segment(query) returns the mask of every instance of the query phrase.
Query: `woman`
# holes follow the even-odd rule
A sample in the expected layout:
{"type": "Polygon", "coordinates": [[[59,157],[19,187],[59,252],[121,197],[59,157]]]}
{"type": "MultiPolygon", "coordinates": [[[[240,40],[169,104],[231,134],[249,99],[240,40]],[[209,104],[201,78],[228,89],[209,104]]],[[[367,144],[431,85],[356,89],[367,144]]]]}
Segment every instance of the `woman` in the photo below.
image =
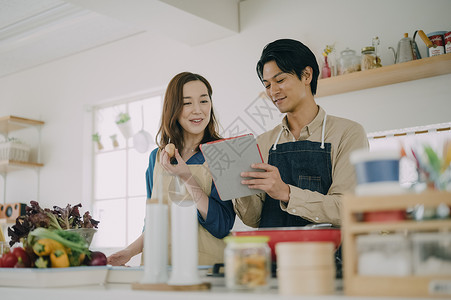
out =
{"type": "MultiPolygon", "coordinates": [[[[187,72],[183,72],[175,76],[169,83],[164,100],[161,123],[157,136],[159,147],[150,153],[149,166],[146,172],[147,196],[152,201],[158,202],[156,196],[162,194],[164,203],[170,203],[174,190],[175,181],[164,180],[162,186],[164,192],[158,193],[155,185],[157,176],[168,175],[180,178],[188,193],[187,197],[193,199],[197,208],[198,222],[198,239],[199,265],[210,265],[223,262],[224,243],[221,239],[227,235],[233,226],[235,218],[232,201],[221,201],[214,185],[203,156],[199,149],[200,144],[220,139],[217,122],[213,110],[211,97],[212,89],[208,81],[200,75],[187,72]],[[164,148],[168,143],[173,143],[176,148],[173,164],[164,148]]],[[[108,264],[115,265],[123,265],[136,255],[143,251],[143,234],[126,248],[108,257],[108,264]]]]}

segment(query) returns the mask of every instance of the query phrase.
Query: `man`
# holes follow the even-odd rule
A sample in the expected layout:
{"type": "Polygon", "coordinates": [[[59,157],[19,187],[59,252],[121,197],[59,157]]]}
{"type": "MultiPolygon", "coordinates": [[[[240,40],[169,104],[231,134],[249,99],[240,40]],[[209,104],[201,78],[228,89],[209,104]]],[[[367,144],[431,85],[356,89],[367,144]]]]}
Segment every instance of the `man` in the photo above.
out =
{"type": "Polygon", "coordinates": [[[254,189],[262,189],[265,193],[233,200],[235,211],[245,224],[252,227],[273,227],[302,226],[312,223],[329,223],[340,226],[340,208],[342,195],[346,192],[352,192],[356,184],[354,168],[349,161],[350,153],[357,149],[369,147],[365,131],[361,125],[350,120],[328,115],[315,101],[314,96],[316,92],[319,69],[315,56],[308,47],[298,41],[287,39],[281,39],[268,44],[263,50],[261,57],[257,64],[257,73],[265,88],[267,94],[281,113],[287,113],[281,124],[259,136],[257,140],[265,163],[258,163],[251,166],[264,172],[242,172],[241,177],[251,177],[251,179],[243,179],[242,183],[254,189]]]}

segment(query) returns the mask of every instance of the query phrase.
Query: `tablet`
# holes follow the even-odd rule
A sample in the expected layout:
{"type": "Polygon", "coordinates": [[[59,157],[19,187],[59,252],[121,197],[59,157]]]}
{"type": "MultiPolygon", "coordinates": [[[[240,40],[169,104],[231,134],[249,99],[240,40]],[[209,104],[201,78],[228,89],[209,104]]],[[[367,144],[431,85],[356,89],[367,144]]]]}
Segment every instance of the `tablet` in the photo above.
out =
{"type": "Polygon", "coordinates": [[[222,200],[229,200],[235,198],[247,196],[264,192],[258,189],[251,189],[246,185],[241,184],[241,180],[245,179],[239,174],[246,171],[264,171],[259,169],[254,169],[250,167],[251,164],[264,162],[255,138],[253,134],[248,134],[239,136],[223,139],[199,145],[200,149],[204,156],[207,163],[215,185],[219,195],[222,200]]]}

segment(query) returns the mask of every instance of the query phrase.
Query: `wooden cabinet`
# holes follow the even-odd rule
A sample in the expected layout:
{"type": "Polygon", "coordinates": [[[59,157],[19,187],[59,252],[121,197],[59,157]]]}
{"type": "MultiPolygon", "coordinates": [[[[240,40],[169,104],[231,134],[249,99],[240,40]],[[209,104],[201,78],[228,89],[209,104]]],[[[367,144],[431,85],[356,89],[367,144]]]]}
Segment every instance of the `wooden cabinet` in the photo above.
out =
{"type": "MultiPolygon", "coordinates": [[[[11,172],[16,171],[27,169],[39,170],[43,165],[40,161],[40,138],[41,126],[44,125],[44,122],[36,120],[28,119],[15,116],[7,116],[3,117],[0,117],[0,134],[4,136],[7,139],[10,133],[15,131],[22,130],[29,128],[33,128],[37,130],[38,137],[37,162],[29,162],[9,160],[0,160],[0,175],[2,175],[4,180],[3,201],[4,203],[6,200],[6,178],[7,174],[11,172]]],[[[37,174],[38,186],[38,190],[37,194],[39,195],[39,174],[37,174]]]]}
{"type": "Polygon", "coordinates": [[[318,80],[318,91],[316,98],[354,91],[383,86],[398,83],[414,80],[443,75],[451,73],[451,53],[445,54],[402,63],[385,66],[380,68],[356,72],[337,76],[318,80]]]}
{"type": "Polygon", "coordinates": [[[343,280],[345,294],[351,296],[380,296],[429,297],[433,296],[442,297],[449,297],[451,293],[451,275],[423,276],[364,276],[358,274],[358,255],[356,239],[358,235],[400,233],[405,234],[423,232],[451,232],[451,218],[439,220],[438,219],[419,221],[409,220],[386,222],[362,222],[356,217],[360,214],[367,212],[402,210],[413,207],[419,204],[429,207],[436,207],[442,203],[451,206],[451,192],[428,191],[420,194],[407,194],[388,196],[360,196],[348,195],[343,199],[342,214],[343,221],[342,228],[343,243],[344,281],[343,280]],[[439,288],[443,289],[437,292],[439,288]]]}

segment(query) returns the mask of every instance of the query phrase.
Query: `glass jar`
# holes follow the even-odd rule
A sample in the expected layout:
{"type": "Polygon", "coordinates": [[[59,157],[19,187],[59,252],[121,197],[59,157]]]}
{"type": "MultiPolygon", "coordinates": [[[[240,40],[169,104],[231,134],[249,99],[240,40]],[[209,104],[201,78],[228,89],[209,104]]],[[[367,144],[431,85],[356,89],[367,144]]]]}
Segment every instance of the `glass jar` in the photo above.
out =
{"type": "Polygon", "coordinates": [[[247,290],[267,288],[269,285],[271,266],[271,251],[268,245],[269,237],[263,236],[229,236],[224,239],[227,245],[224,252],[225,266],[225,274],[226,286],[232,289],[247,290]]]}
{"type": "Polygon", "coordinates": [[[375,49],[375,47],[369,46],[370,47],[366,47],[362,48],[361,53],[361,70],[367,70],[377,68],[377,63],[376,58],[377,60],[375,49]]]}
{"type": "Polygon", "coordinates": [[[347,48],[341,52],[341,54],[338,65],[338,75],[341,75],[350,73],[360,71],[360,58],[356,53],[355,51],[348,48],[347,48]]]}

